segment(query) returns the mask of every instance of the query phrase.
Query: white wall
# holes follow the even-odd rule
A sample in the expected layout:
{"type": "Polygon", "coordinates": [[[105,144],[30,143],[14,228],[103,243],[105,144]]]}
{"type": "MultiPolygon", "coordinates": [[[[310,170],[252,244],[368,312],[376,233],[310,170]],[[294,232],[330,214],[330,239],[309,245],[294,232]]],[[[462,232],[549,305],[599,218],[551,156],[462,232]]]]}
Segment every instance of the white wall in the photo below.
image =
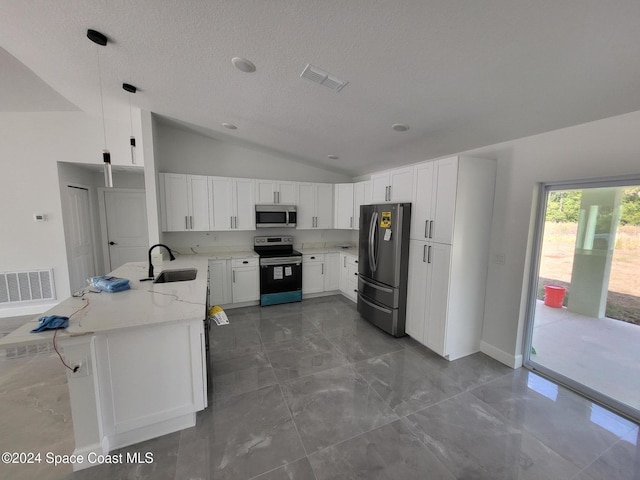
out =
{"type": "MultiPolygon", "coordinates": [[[[3,207],[0,212],[0,271],[46,268],[53,268],[57,298],[62,301],[70,294],[57,166],[57,162],[88,163],[101,164],[103,143],[101,119],[80,112],[48,112],[44,113],[0,113],[0,197],[3,207]],[[44,213],[48,221],[37,223],[33,221],[33,213],[44,213]]],[[[130,158],[128,144],[130,127],[127,119],[126,124],[107,120],[107,140],[114,164],[128,164],[130,158]]],[[[0,316],[12,315],[4,308],[0,307],[0,316]]]]}
{"type": "Polygon", "coordinates": [[[512,366],[520,366],[522,359],[522,340],[525,317],[524,310],[528,262],[527,249],[533,232],[531,228],[531,214],[534,207],[534,192],[539,182],[547,182],[627,175],[640,175],[640,111],[624,115],[466,152],[471,155],[491,157],[498,160],[497,181],[491,241],[491,260],[497,254],[504,254],[506,260],[504,265],[491,262],[488,273],[483,336],[483,351],[512,366]]]}
{"type": "Polygon", "coordinates": [[[227,177],[257,178],[300,181],[336,183],[352,181],[350,177],[306,164],[291,157],[285,157],[251,148],[239,146],[159,122],[154,123],[154,136],[157,140],[155,159],[160,172],[212,175],[227,177]]]}

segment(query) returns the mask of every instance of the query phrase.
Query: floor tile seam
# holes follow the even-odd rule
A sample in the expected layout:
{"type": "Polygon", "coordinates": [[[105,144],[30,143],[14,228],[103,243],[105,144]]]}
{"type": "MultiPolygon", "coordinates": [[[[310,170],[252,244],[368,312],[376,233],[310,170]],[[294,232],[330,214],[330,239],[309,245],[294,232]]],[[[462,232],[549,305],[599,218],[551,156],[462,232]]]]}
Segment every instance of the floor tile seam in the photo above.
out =
{"type": "Polygon", "coordinates": [[[393,419],[380,424],[367,430],[355,434],[349,437],[334,444],[328,445],[307,455],[309,457],[313,456],[330,448],[333,448],[347,442],[386,426],[398,421],[401,421],[402,419],[396,415],[398,418],[393,419]]]}
{"type": "MultiPolygon", "coordinates": [[[[262,476],[263,475],[274,472],[279,469],[285,466],[296,462],[309,457],[305,456],[304,456],[299,458],[278,466],[270,470],[262,472],[248,479],[249,480],[254,480],[262,476]]],[[[312,473],[314,474],[314,478],[317,480],[317,476],[316,478],[312,468],[312,473]]],[[[183,480],[177,478],[174,480],[183,480]]]]}
{"type": "Polygon", "coordinates": [[[334,369],[341,368],[346,366],[350,366],[348,361],[341,353],[341,356],[346,360],[345,364],[333,366],[326,369],[313,372],[297,377],[280,381],[276,375],[277,384],[285,386],[293,382],[315,375],[334,369]]]}
{"type": "MultiPolygon", "coordinates": [[[[306,457],[309,455],[305,445],[302,439],[299,429],[292,411],[286,398],[281,384],[278,383],[278,387],[280,391],[282,399],[286,408],[289,413],[292,423],[296,431],[298,438],[306,457]]],[[[315,472],[314,475],[315,477],[315,472]]]]}

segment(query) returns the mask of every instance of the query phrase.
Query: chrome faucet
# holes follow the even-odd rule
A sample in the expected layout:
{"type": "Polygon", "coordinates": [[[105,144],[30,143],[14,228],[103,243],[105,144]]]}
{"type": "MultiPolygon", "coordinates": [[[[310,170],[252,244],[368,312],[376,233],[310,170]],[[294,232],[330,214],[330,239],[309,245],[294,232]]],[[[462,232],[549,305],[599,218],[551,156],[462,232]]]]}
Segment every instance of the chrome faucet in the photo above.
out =
{"type": "Polygon", "coordinates": [[[170,256],[170,261],[174,261],[176,259],[175,258],[171,251],[169,247],[163,244],[155,244],[149,248],[148,255],[149,267],[148,271],[148,275],[149,279],[153,279],[154,275],[154,268],[152,263],[151,256],[152,250],[156,247],[163,247],[166,249],[170,256]]]}

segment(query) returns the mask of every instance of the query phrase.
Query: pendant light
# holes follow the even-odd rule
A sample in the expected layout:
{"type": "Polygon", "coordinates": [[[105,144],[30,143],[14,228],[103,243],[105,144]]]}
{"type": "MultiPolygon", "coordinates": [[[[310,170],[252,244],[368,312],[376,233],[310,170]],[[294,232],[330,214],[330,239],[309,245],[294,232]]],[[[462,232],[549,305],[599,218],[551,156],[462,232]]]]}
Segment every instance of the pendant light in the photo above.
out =
{"type": "MultiPolygon", "coordinates": [[[[130,138],[130,142],[131,160],[132,164],[136,164],[136,140],[133,134],[132,108],[131,101],[131,95],[129,95],[130,122],[131,134],[130,138]]],[[[127,83],[123,83],[122,87],[126,91],[134,95],[137,91],[137,87],[127,83]]]]}
{"type": "Polygon", "coordinates": [[[111,159],[109,150],[107,149],[104,107],[100,61],[99,46],[106,46],[108,42],[107,36],[95,30],[88,29],[87,36],[90,40],[96,44],[96,54],[98,65],[99,86],[101,107],[103,132],[104,141],[103,158],[105,181],[105,186],[109,188],[113,188],[113,181],[111,159]]]}

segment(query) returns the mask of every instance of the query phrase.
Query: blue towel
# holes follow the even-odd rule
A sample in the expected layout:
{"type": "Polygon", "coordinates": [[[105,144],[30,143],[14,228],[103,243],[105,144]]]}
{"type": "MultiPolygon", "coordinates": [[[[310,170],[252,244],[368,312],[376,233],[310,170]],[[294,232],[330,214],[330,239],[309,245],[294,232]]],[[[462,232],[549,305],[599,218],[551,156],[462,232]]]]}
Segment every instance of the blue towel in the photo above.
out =
{"type": "Polygon", "coordinates": [[[68,321],[68,317],[64,316],[50,315],[52,316],[44,316],[39,318],[39,324],[37,328],[31,330],[31,333],[35,333],[50,329],[67,328],[69,323],[68,321]]]}

